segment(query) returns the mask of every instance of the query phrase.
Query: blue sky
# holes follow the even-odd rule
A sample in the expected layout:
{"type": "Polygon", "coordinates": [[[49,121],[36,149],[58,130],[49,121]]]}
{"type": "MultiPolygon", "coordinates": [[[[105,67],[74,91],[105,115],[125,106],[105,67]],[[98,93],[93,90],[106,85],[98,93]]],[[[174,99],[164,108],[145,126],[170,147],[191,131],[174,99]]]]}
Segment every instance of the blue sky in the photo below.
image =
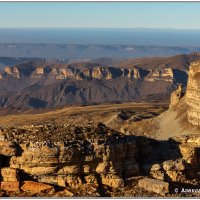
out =
{"type": "Polygon", "coordinates": [[[3,28],[162,28],[185,29],[200,29],[200,2],[126,2],[62,2],[0,2],[0,27],[3,28]]]}

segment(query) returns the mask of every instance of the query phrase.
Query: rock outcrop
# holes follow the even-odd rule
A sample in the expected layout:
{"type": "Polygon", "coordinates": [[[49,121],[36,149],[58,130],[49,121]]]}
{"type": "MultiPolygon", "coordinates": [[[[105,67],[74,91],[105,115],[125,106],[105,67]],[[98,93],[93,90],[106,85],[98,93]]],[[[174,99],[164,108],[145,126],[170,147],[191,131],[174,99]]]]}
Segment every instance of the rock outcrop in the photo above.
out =
{"type": "Polygon", "coordinates": [[[181,98],[182,98],[184,94],[183,91],[182,84],[179,84],[177,90],[174,91],[171,95],[169,108],[171,108],[171,109],[175,107],[176,107],[176,106],[181,98]]]}
{"type": "Polygon", "coordinates": [[[171,68],[166,68],[162,69],[157,69],[151,70],[149,74],[145,79],[145,80],[150,81],[162,81],[173,82],[174,78],[173,71],[171,68]]]}
{"type": "Polygon", "coordinates": [[[55,65],[50,66],[46,65],[42,66],[37,66],[31,69],[30,73],[26,73],[26,68],[19,66],[4,67],[3,73],[1,73],[0,79],[6,79],[7,77],[22,78],[26,77],[35,78],[42,78],[42,77],[60,80],[64,79],[85,80],[95,79],[102,80],[111,80],[115,78],[119,78],[138,79],[136,80],[144,79],[148,81],[154,81],[161,80],[166,81],[173,82],[174,77],[173,76],[173,71],[171,68],[151,70],[144,70],[137,67],[123,68],[104,66],[98,65],[100,66],[86,67],[81,68],[83,69],[78,69],[72,66],[63,64],[63,65],[58,67],[55,65]]]}
{"type": "MultiPolygon", "coordinates": [[[[46,138],[46,140],[37,138],[38,134],[42,129],[46,129],[45,133],[51,135],[49,127],[34,128],[31,132],[30,136],[27,140],[22,142],[24,135],[19,135],[20,130],[3,130],[1,134],[3,136],[7,135],[3,141],[8,149],[7,151],[1,151],[2,155],[10,157],[9,168],[2,168],[1,173],[4,182],[18,182],[18,170],[19,172],[21,181],[29,181],[24,177],[28,176],[40,182],[56,185],[63,187],[80,187],[84,182],[92,184],[99,184],[99,180],[103,184],[112,187],[124,187],[124,177],[135,176],[139,171],[139,166],[136,161],[137,157],[137,152],[136,141],[131,138],[125,138],[121,135],[108,129],[104,125],[100,125],[95,128],[89,127],[82,128],[80,127],[59,127],[60,131],[68,131],[68,135],[64,136],[65,132],[61,132],[66,139],[63,143],[61,138],[46,138]],[[15,146],[15,153],[10,153],[10,145],[8,140],[14,136],[17,142],[15,146]]],[[[22,188],[22,190],[29,190],[25,188],[31,187],[29,182],[25,182],[25,184],[22,188]]],[[[5,145],[1,147],[5,149],[5,145]]]]}
{"type": "Polygon", "coordinates": [[[137,185],[148,192],[161,195],[167,195],[171,192],[170,188],[176,183],[185,183],[198,181],[200,165],[199,149],[200,139],[200,135],[192,136],[185,136],[174,138],[164,142],[144,137],[126,136],[119,133],[108,128],[102,124],[82,126],[48,125],[32,126],[28,128],[1,128],[1,141],[0,145],[1,149],[1,190],[5,192],[27,192],[32,194],[59,195],[73,196],[76,190],[84,192],[91,196],[99,196],[103,187],[109,187],[113,190],[128,187],[134,190],[134,187],[130,185],[130,181],[134,176],[136,181],[133,185],[137,185]],[[57,187],[64,188],[64,191],[56,193],[55,188],[57,187]],[[146,176],[137,183],[137,178],[146,176]]]}
{"type": "Polygon", "coordinates": [[[20,77],[20,72],[18,68],[16,67],[6,67],[4,68],[5,76],[11,76],[19,79],[20,77]]]}
{"type": "Polygon", "coordinates": [[[139,180],[139,183],[138,181],[139,186],[145,189],[145,190],[152,191],[159,194],[163,195],[167,193],[169,193],[169,183],[162,181],[154,179],[146,178],[139,180]]]}
{"type": "Polygon", "coordinates": [[[188,106],[187,113],[187,117],[189,122],[194,125],[200,126],[200,62],[193,62],[195,63],[191,63],[190,68],[188,82],[186,92],[186,96],[185,101],[188,106]]]}

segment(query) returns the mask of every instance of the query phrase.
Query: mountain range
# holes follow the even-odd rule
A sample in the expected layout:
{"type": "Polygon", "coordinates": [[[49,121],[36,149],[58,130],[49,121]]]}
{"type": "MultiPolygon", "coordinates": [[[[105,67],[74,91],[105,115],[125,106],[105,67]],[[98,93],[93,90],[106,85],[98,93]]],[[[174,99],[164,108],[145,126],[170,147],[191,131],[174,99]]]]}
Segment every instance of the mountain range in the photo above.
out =
{"type": "Polygon", "coordinates": [[[26,61],[5,67],[0,74],[0,107],[2,108],[24,110],[22,109],[41,108],[45,108],[50,109],[63,106],[76,105],[85,105],[105,103],[143,101],[147,102],[158,101],[167,101],[170,95],[177,87],[180,83],[186,87],[189,66],[190,62],[200,59],[200,53],[193,53],[188,55],[184,54],[171,57],[158,57],[120,60],[106,59],[97,59],[86,62],[72,62],[72,63],[56,60],[50,60],[42,59],[26,61]]]}

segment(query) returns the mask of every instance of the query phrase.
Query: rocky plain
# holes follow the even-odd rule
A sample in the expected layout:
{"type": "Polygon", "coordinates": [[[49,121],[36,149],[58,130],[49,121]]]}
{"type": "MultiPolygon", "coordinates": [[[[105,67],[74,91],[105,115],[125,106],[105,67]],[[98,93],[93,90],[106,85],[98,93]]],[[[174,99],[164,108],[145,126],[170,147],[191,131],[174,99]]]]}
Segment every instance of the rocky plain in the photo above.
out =
{"type": "MultiPolygon", "coordinates": [[[[200,197],[200,115],[199,95],[200,83],[199,79],[200,65],[199,60],[190,63],[187,83],[184,87],[184,82],[173,84],[177,87],[170,93],[170,102],[169,107],[166,102],[150,103],[104,105],[63,108],[59,110],[36,114],[27,113],[0,116],[0,147],[1,179],[1,196],[18,197],[142,197],[200,197]]],[[[168,68],[161,70],[154,70],[144,77],[149,84],[153,81],[158,81],[170,83],[174,83],[173,70],[168,68]]],[[[112,74],[102,68],[95,68],[96,71],[88,70],[88,76],[96,76],[99,80],[102,73],[105,79],[113,79],[112,74]]],[[[5,80],[9,73],[19,80],[17,68],[6,68],[2,75],[2,80],[5,80]]],[[[125,76],[133,76],[129,79],[141,79],[138,69],[134,67],[131,71],[127,71],[125,76]]],[[[38,68],[31,73],[43,74],[45,70],[38,68]]],[[[56,70],[50,70],[51,75],[56,70]]]]}

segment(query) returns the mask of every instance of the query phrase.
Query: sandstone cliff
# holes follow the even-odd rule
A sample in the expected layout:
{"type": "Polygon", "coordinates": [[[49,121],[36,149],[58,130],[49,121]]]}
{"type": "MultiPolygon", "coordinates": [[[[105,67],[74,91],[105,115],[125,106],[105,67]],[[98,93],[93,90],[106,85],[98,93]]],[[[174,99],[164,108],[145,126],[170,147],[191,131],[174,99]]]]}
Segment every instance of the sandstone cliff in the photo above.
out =
{"type": "Polygon", "coordinates": [[[161,81],[159,80],[163,81],[161,80],[166,81],[173,82],[174,78],[173,71],[171,68],[166,68],[164,69],[157,69],[151,70],[150,74],[145,78],[148,81],[161,81]]]}
{"type": "Polygon", "coordinates": [[[189,122],[194,125],[200,125],[200,92],[199,94],[200,86],[200,62],[195,62],[190,65],[190,67],[189,76],[186,93],[186,97],[185,101],[188,106],[187,113],[187,117],[189,122]]]}
{"type": "Polygon", "coordinates": [[[148,81],[155,81],[159,80],[173,82],[174,78],[173,70],[171,68],[151,70],[144,70],[137,67],[122,68],[105,66],[97,66],[86,68],[79,69],[64,64],[58,67],[55,65],[50,66],[46,65],[33,68],[29,74],[25,73],[26,69],[21,67],[20,65],[18,66],[5,67],[1,75],[1,79],[6,79],[7,77],[22,78],[28,77],[32,78],[36,78],[38,79],[42,77],[56,79],[69,79],[80,80],[97,79],[101,80],[103,79],[107,80],[111,80],[115,78],[122,78],[124,77],[130,79],[144,79],[148,81]]]}

